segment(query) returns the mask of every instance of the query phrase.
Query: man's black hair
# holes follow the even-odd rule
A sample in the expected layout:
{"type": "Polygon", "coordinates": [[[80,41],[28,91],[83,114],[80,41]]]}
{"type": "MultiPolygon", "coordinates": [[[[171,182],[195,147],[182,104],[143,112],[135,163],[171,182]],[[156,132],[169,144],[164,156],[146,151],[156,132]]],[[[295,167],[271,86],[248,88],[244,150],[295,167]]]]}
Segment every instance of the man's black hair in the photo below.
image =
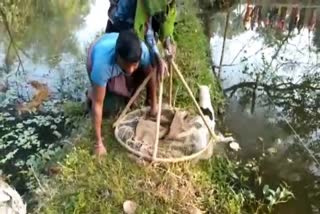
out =
{"type": "Polygon", "coordinates": [[[128,62],[133,63],[139,62],[141,57],[142,52],[141,43],[136,33],[132,30],[125,30],[120,32],[116,43],[116,54],[121,57],[124,61],[128,62]]]}

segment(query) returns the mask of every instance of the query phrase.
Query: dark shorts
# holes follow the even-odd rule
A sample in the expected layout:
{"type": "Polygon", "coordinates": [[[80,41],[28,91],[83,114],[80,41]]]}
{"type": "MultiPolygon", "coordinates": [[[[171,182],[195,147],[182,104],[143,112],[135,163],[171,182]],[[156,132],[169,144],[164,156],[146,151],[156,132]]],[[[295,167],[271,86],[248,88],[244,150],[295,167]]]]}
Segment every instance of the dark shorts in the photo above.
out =
{"type": "MultiPolygon", "coordinates": [[[[117,94],[107,89],[106,94],[104,100],[103,111],[104,115],[115,115],[119,113],[127,104],[130,99],[130,97],[125,97],[117,94]]],[[[146,76],[143,71],[139,69],[131,76],[130,85],[131,83],[131,89],[133,90],[133,94],[135,92],[146,76]]],[[[149,99],[146,99],[145,104],[147,104],[148,100],[149,99]]],[[[148,93],[148,89],[147,92],[147,97],[149,97],[148,93]]]]}

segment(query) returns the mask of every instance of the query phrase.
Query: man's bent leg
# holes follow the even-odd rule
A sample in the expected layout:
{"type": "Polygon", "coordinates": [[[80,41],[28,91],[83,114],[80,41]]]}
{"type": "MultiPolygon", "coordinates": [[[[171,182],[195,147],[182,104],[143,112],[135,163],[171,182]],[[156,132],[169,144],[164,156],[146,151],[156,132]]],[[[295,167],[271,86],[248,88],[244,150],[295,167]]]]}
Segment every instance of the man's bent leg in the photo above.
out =
{"type": "MultiPolygon", "coordinates": [[[[127,102],[128,98],[120,96],[117,95],[109,91],[107,91],[104,101],[103,109],[103,113],[104,117],[109,117],[113,115],[117,115],[125,106],[127,102]]],[[[92,94],[91,96],[92,91],[90,87],[86,93],[87,100],[86,101],[88,114],[91,110],[92,101],[92,94]]]]}
{"type": "Polygon", "coordinates": [[[116,95],[116,94],[109,91],[106,95],[104,101],[104,106],[103,110],[104,116],[108,118],[114,116],[116,116],[125,106],[127,102],[127,98],[122,96],[116,95]]]}

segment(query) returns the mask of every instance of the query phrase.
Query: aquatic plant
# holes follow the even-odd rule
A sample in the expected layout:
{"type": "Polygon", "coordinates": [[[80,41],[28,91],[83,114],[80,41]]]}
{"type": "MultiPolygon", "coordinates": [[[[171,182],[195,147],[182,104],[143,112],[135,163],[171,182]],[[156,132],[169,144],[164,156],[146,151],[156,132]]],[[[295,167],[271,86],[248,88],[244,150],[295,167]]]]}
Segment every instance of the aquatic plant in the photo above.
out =
{"type": "Polygon", "coordinates": [[[43,110],[18,116],[16,110],[11,106],[2,106],[0,114],[0,158],[1,174],[15,186],[22,193],[34,188],[30,186],[33,176],[25,176],[26,173],[30,173],[30,169],[37,172],[43,170],[45,165],[51,158],[55,154],[59,152],[64,144],[64,139],[69,133],[73,126],[70,122],[70,119],[64,116],[63,109],[59,108],[58,103],[50,102],[43,104],[43,110]]]}

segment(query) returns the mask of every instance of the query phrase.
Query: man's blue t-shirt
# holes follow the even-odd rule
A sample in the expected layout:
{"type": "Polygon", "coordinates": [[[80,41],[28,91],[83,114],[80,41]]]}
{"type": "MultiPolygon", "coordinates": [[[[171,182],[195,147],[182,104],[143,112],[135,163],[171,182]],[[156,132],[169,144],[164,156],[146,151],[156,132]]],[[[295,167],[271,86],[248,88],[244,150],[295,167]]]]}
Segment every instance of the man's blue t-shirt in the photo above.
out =
{"type": "MultiPolygon", "coordinates": [[[[108,33],[99,38],[92,48],[91,57],[92,67],[90,77],[93,83],[100,86],[106,86],[108,81],[112,78],[117,76],[123,73],[122,69],[117,65],[115,51],[116,43],[119,33],[108,33]]],[[[141,42],[142,52],[140,63],[141,67],[145,68],[151,64],[151,59],[149,51],[147,47],[144,42],[141,42]]]]}

